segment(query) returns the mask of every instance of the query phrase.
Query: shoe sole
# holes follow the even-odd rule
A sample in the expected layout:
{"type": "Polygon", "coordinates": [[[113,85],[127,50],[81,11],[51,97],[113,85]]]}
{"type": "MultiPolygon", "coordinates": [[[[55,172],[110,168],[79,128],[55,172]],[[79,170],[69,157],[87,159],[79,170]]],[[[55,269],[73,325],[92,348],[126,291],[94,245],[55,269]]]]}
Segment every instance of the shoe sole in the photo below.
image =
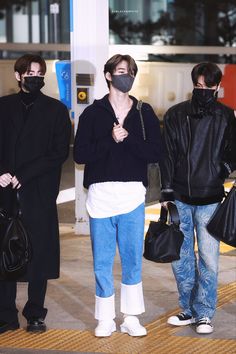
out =
{"type": "Polygon", "coordinates": [[[114,325],[109,333],[107,331],[106,333],[101,331],[100,333],[95,331],[95,336],[98,337],[108,337],[112,335],[112,333],[116,331],[116,325],[114,325]]]}
{"type": "Polygon", "coordinates": [[[27,327],[26,330],[27,332],[36,333],[41,333],[46,332],[47,328],[46,327],[44,328],[38,328],[31,326],[27,327]]]}
{"type": "Polygon", "coordinates": [[[168,319],[167,322],[168,324],[176,326],[183,326],[190,325],[195,323],[195,319],[186,320],[182,321],[178,321],[170,319],[168,319]]]}
{"type": "MultiPolygon", "coordinates": [[[[214,329],[212,328],[205,328],[199,329],[201,328],[196,328],[196,333],[201,334],[209,334],[213,333],[214,329]]],[[[207,327],[209,327],[208,325],[207,327]]]]}
{"type": "Polygon", "coordinates": [[[121,333],[126,333],[131,336],[133,337],[137,337],[146,336],[147,334],[147,330],[145,333],[143,330],[143,333],[134,333],[129,330],[126,326],[121,325],[120,327],[121,333]]]}

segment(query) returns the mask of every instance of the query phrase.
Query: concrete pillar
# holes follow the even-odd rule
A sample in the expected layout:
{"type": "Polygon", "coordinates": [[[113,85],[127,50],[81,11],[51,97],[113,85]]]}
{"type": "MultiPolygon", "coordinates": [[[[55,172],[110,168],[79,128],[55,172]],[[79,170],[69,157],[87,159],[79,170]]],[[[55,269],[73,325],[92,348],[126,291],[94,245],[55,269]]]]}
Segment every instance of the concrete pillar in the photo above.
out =
{"type": "MultiPolygon", "coordinates": [[[[108,0],[71,0],[70,4],[71,8],[71,60],[72,64],[71,68],[72,88],[72,110],[74,115],[75,125],[75,132],[79,121],[79,117],[85,108],[96,99],[101,98],[107,91],[106,83],[104,78],[103,71],[104,63],[108,60],[109,42],[109,26],[108,21],[109,9],[108,0]],[[86,98],[81,100],[78,104],[78,91],[86,92],[86,98]]],[[[76,166],[75,177],[75,196],[76,200],[75,207],[75,214],[76,220],[75,229],[75,233],[84,235],[89,234],[89,230],[88,215],[85,208],[86,192],[83,187],[83,166],[76,166]]]]}

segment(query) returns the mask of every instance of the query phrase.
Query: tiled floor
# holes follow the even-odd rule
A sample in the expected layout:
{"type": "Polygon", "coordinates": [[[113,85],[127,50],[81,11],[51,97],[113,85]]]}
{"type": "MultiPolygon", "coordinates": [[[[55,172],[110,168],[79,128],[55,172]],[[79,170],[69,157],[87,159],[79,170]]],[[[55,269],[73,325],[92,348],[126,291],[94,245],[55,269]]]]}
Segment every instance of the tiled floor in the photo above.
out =
{"type": "MultiPolygon", "coordinates": [[[[99,339],[94,337],[93,332],[96,325],[94,318],[94,281],[91,249],[89,237],[75,236],[74,231],[74,201],[59,205],[61,240],[61,279],[49,281],[46,303],[48,314],[46,320],[49,331],[40,335],[29,335],[23,330],[26,324],[21,312],[26,300],[27,285],[22,283],[18,285],[18,295],[17,300],[21,330],[0,335],[0,354],[11,353],[32,353],[36,354],[51,353],[99,353],[132,354],[136,353],[181,354],[193,353],[210,354],[231,354],[236,353],[236,250],[232,248],[221,248],[219,271],[219,300],[218,307],[214,320],[215,330],[212,335],[200,336],[195,333],[194,327],[174,328],[167,325],[166,320],[168,316],[178,310],[178,295],[170,264],[158,264],[143,260],[143,280],[146,312],[141,316],[141,320],[148,330],[148,336],[144,338],[130,338],[127,334],[115,333],[111,338],[99,339]]],[[[114,279],[116,291],[116,304],[118,329],[123,317],[119,311],[120,263],[117,255],[114,268],[114,279]]],[[[73,187],[73,172],[69,163],[63,174],[62,189],[73,187]]],[[[159,205],[146,208],[146,228],[150,219],[158,218],[159,205]]]]}

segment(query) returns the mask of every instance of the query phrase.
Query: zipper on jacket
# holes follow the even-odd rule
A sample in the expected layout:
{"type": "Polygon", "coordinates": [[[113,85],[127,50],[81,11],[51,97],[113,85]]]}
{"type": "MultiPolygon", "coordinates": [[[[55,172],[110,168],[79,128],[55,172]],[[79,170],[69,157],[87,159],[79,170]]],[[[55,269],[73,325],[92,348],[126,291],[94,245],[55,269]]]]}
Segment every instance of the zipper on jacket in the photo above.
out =
{"type": "Polygon", "coordinates": [[[189,143],[187,155],[187,163],[188,167],[187,176],[188,186],[188,190],[189,196],[191,196],[191,192],[190,179],[190,156],[191,140],[191,129],[190,125],[189,116],[187,115],[188,130],[189,134],[189,143]]]}

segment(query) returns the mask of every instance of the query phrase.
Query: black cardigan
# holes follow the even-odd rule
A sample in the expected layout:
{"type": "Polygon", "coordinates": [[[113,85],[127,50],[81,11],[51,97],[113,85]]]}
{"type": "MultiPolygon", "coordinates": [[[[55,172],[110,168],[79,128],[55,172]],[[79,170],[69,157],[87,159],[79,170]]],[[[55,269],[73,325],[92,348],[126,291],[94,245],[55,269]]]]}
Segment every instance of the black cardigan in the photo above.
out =
{"type": "Polygon", "coordinates": [[[129,133],[128,137],[121,143],[116,143],[112,137],[112,131],[114,122],[118,123],[113,109],[106,94],[101,100],[95,100],[93,104],[86,108],[80,117],[74,145],[74,160],[79,164],[85,164],[84,179],[84,187],[87,188],[94,183],[113,181],[120,181],[124,182],[131,181],[141,181],[147,187],[147,164],[153,162],[159,162],[161,155],[161,138],[159,121],[153,110],[149,104],[143,103],[142,110],[147,140],[144,142],[139,112],[136,107],[138,102],[136,98],[129,96],[133,101],[133,105],[126,118],[123,126],[129,133]]]}

